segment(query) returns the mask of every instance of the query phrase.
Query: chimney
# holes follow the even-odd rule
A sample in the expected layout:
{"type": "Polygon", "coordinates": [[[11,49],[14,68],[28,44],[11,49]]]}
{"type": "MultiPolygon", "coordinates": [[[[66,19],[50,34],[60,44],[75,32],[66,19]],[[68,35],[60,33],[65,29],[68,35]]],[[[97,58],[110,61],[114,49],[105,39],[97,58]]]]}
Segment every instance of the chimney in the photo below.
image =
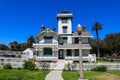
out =
{"type": "Polygon", "coordinates": [[[87,32],[86,25],[83,26],[83,31],[86,32],[87,32]]]}
{"type": "Polygon", "coordinates": [[[41,28],[43,32],[45,28],[43,23],[41,27],[41,28]]]}

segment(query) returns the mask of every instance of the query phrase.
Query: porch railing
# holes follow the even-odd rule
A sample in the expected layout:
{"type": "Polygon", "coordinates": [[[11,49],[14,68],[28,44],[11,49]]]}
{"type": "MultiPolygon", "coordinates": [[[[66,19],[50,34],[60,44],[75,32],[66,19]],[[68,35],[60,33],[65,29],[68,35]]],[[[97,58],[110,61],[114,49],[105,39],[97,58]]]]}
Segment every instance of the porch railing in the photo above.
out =
{"type": "Polygon", "coordinates": [[[47,56],[49,57],[36,57],[36,61],[57,61],[58,59],[58,57],[51,57],[47,56]]]}
{"type": "MultiPolygon", "coordinates": [[[[79,61],[79,57],[65,57],[65,60],[68,60],[79,61]]],[[[88,61],[88,57],[83,57],[83,61],[88,61]]]]}

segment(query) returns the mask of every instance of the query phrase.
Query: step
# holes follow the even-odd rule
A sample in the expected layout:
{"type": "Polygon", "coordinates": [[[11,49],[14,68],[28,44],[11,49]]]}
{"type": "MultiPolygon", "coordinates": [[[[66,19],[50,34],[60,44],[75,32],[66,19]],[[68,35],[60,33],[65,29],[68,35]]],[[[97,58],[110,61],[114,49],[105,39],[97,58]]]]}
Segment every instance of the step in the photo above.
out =
{"type": "Polygon", "coordinates": [[[60,60],[57,62],[57,66],[54,68],[52,69],[55,70],[63,70],[64,69],[65,61],[66,60],[60,60]]]}

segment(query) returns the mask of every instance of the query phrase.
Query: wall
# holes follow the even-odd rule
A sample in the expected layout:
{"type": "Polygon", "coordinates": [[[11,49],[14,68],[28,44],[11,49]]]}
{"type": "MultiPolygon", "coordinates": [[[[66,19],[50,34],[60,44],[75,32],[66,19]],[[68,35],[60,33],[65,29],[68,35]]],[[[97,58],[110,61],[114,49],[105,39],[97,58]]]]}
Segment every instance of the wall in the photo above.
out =
{"type": "Polygon", "coordinates": [[[66,35],[67,34],[71,34],[72,32],[72,23],[70,18],[68,19],[68,23],[62,23],[61,19],[59,17],[58,22],[58,32],[59,34],[63,34],[62,26],[63,27],[64,26],[68,26],[67,31],[66,35]]]}
{"type": "Polygon", "coordinates": [[[33,57],[33,51],[28,48],[22,52],[25,54],[23,56],[26,58],[32,59],[33,57]]]}

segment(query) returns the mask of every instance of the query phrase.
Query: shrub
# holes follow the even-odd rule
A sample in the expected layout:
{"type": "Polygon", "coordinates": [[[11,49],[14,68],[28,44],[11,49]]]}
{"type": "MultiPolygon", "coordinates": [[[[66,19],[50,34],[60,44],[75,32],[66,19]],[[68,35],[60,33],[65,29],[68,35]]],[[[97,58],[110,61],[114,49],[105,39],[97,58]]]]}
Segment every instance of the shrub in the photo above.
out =
{"type": "Polygon", "coordinates": [[[35,70],[35,65],[36,67],[35,62],[35,61],[31,59],[31,60],[26,61],[24,65],[24,68],[28,70],[35,70]]]}
{"type": "Polygon", "coordinates": [[[16,69],[20,70],[23,68],[19,67],[16,69]]]}
{"type": "Polygon", "coordinates": [[[12,69],[12,66],[10,62],[7,63],[3,65],[3,69],[12,69]]]}
{"type": "Polygon", "coordinates": [[[105,72],[107,71],[107,70],[106,66],[101,65],[101,66],[94,67],[94,68],[90,70],[94,71],[105,72]]]}
{"type": "Polygon", "coordinates": [[[45,62],[42,62],[41,66],[43,70],[48,70],[50,66],[49,63],[45,62]]]}
{"type": "Polygon", "coordinates": [[[71,64],[69,62],[67,65],[68,70],[70,71],[71,69],[71,64]]]}
{"type": "Polygon", "coordinates": [[[72,70],[75,70],[76,66],[77,68],[77,63],[73,62],[75,63],[72,63],[71,68],[72,66],[72,70]]]}
{"type": "Polygon", "coordinates": [[[72,64],[68,63],[64,65],[66,66],[65,67],[64,71],[67,71],[65,70],[71,71],[72,69],[72,64]]]}

